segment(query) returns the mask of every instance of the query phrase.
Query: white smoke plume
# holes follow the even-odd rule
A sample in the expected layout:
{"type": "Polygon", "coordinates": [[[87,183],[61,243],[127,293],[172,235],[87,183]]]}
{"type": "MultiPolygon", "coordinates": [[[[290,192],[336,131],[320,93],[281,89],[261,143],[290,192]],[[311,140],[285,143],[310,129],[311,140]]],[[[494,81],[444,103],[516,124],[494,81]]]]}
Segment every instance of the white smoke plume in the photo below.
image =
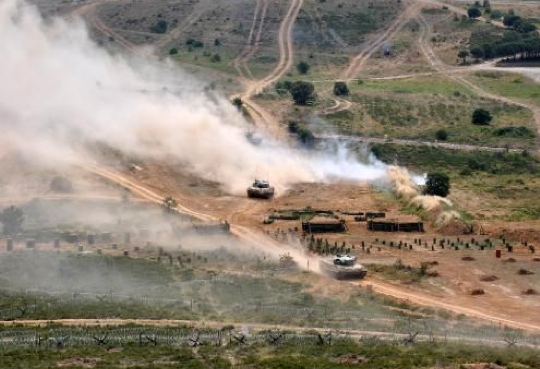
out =
{"type": "Polygon", "coordinates": [[[449,223],[451,220],[460,218],[460,214],[453,209],[453,204],[449,199],[437,196],[422,195],[418,184],[423,184],[423,179],[413,177],[405,168],[394,166],[388,166],[388,174],[397,194],[411,204],[424,209],[429,212],[436,214],[435,224],[442,225],[449,223]]]}
{"type": "Polygon", "coordinates": [[[0,60],[0,127],[3,133],[0,144],[8,145],[48,164],[68,161],[87,160],[82,147],[98,142],[104,143],[125,153],[153,159],[172,159],[205,179],[218,181],[229,193],[242,193],[255,176],[266,177],[279,188],[285,188],[293,183],[327,181],[333,178],[356,180],[375,180],[386,176],[386,168],[384,164],[371,162],[362,163],[342,152],[336,155],[308,153],[291,149],[280,143],[266,139],[261,146],[253,146],[245,138],[247,123],[226,98],[213,97],[203,93],[194,80],[179,70],[170,68],[136,67],[134,62],[125,57],[111,55],[92,42],[82,21],[67,22],[61,19],[43,20],[35,9],[20,0],[3,0],[0,4],[0,42],[2,49],[0,60]],[[163,90],[163,81],[181,81],[170,89],[163,90]]]}

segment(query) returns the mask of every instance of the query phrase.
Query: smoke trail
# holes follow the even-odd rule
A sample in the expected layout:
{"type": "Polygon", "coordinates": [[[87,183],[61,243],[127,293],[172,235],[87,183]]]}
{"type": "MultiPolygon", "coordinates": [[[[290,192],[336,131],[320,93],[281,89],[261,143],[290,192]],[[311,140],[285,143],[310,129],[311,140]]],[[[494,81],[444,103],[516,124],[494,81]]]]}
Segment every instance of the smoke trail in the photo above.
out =
{"type": "Polygon", "coordinates": [[[423,184],[423,178],[416,178],[409,173],[407,169],[396,166],[388,166],[388,173],[397,194],[406,200],[411,204],[422,208],[436,216],[434,223],[440,225],[448,224],[451,220],[460,218],[460,214],[453,210],[453,204],[449,199],[436,196],[422,195],[418,185],[423,184]]]}
{"type": "Polygon", "coordinates": [[[68,160],[73,161],[87,157],[81,148],[90,144],[103,143],[130,155],[146,158],[172,160],[204,178],[221,183],[226,191],[240,194],[257,174],[267,178],[279,188],[285,188],[293,183],[326,181],[336,178],[359,180],[375,180],[386,176],[385,166],[370,159],[363,163],[341,151],[335,155],[296,151],[267,138],[261,146],[253,146],[245,138],[247,123],[225,98],[210,96],[202,92],[199,83],[181,71],[149,66],[142,68],[124,57],[109,54],[91,41],[82,22],[66,22],[60,19],[45,22],[34,8],[18,0],[5,0],[0,5],[0,40],[3,52],[0,61],[0,127],[5,134],[2,140],[38,161],[51,165],[68,160]],[[181,81],[166,90],[159,81],[181,81]]]}

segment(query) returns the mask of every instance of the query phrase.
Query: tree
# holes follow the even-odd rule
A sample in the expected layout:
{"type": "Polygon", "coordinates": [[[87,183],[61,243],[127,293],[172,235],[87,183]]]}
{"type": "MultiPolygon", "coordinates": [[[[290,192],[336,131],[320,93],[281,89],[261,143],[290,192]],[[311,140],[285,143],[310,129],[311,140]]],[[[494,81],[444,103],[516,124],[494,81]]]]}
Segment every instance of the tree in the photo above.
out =
{"type": "Polygon", "coordinates": [[[469,55],[469,51],[463,49],[458,52],[458,57],[462,59],[464,64],[466,63],[466,59],[469,55]]]}
{"type": "Polygon", "coordinates": [[[475,59],[483,59],[485,56],[485,52],[483,47],[479,46],[474,46],[476,47],[471,48],[470,53],[475,59]]]}
{"type": "Polygon", "coordinates": [[[310,68],[310,66],[307,62],[303,61],[302,61],[297,64],[297,69],[299,73],[304,75],[308,73],[310,68]]]}
{"type": "Polygon", "coordinates": [[[211,62],[213,63],[217,63],[221,61],[221,58],[219,54],[214,54],[210,59],[211,62]]]}
{"type": "Polygon", "coordinates": [[[292,97],[296,104],[301,105],[306,105],[309,101],[313,101],[315,99],[314,90],[314,85],[311,83],[303,81],[297,81],[292,83],[290,91],[292,97]]]}
{"type": "Polygon", "coordinates": [[[243,104],[243,102],[241,98],[240,97],[236,97],[232,100],[232,104],[240,111],[241,111],[243,104]]]}
{"type": "Polygon", "coordinates": [[[434,173],[430,173],[427,175],[427,179],[424,191],[425,194],[428,195],[444,197],[448,196],[450,189],[450,180],[448,176],[443,173],[436,172],[434,173]]]}
{"type": "Polygon", "coordinates": [[[514,27],[514,24],[519,21],[521,21],[521,17],[518,16],[514,14],[508,13],[503,18],[503,24],[508,27],[514,27]]]}
{"type": "Polygon", "coordinates": [[[159,20],[152,28],[153,31],[159,34],[163,34],[166,33],[168,26],[167,22],[164,20],[159,20]]]}
{"type": "Polygon", "coordinates": [[[348,96],[349,94],[349,89],[346,83],[342,81],[337,81],[339,82],[335,82],[334,89],[333,91],[335,96],[348,96]]]}
{"type": "Polygon", "coordinates": [[[290,91],[290,90],[292,86],[292,82],[287,80],[283,81],[278,81],[275,86],[275,89],[278,94],[284,94],[290,91]]]}
{"type": "Polygon", "coordinates": [[[214,41],[214,46],[219,47],[221,45],[221,41],[220,40],[216,38],[214,41]]]}
{"type": "Polygon", "coordinates": [[[172,55],[170,56],[178,54],[178,49],[173,47],[173,49],[172,47],[169,51],[169,55],[172,55]]]}
{"type": "Polygon", "coordinates": [[[490,14],[490,18],[493,19],[500,19],[503,15],[503,13],[501,11],[497,10],[492,10],[490,14]]]}
{"type": "Polygon", "coordinates": [[[474,19],[479,18],[482,14],[479,8],[477,7],[469,7],[467,11],[468,16],[470,19],[474,19]]]}
{"type": "Polygon", "coordinates": [[[517,26],[515,23],[515,28],[518,32],[525,33],[530,33],[536,31],[537,27],[532,23],[527,21],[522,21],[518,23],[517,22],[517,26]]]}
{"type": "Polygon", "coordinates": [[[492,117],[489,111],[479,108],[472,113],[472,123],[476,125],[489,125],[492,119],[492,117]]]}
{"type": "Polygon", "coordinates": [[[448,134],[446,130],[442,129],[436,131],[435,135],[437,140],[442,141],[446,141],[448,138],[448,134]]]}
{"type": "Polygon", "coordinates": [[[489,8],[491,7],[490,2],[489,0],[484,0],[483,3],[483,8],[489,8]]]}
{"type": "Polygon", "coordinates": [[[3,234],[11,236],[15,235],[22,230],[22,225],[24,221],[24,215],[21,209],[14,206],[9,207],[4,209],[0,215],[0,222],[3,226],[3,234]]]}
{"type": "Polygon", "coordinates": [[[168,213],[173,213],[178,205],[178,201],[170,196],[169,196],[163,199],[163,207],[165,212],[168,213]]]}

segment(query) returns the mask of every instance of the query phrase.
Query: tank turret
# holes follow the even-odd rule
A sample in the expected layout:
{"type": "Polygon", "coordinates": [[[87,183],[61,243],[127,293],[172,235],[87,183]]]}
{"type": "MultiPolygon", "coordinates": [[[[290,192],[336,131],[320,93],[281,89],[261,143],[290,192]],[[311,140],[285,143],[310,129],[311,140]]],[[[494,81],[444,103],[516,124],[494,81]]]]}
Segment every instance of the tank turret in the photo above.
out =
{"type": "Polygon", "coordinates": [[[268,199],[274,197],[274,187],[271,187],[268,181],[260,180],[256,179],[253,183],[247,190],[247,194],[249,198],[259,198],[268,199]]]}
{"type": "Polygon", "coordinates": [[[367,272],[363,266],[357,263],[357,259],[355,256],[345,255],[337,255],[330,258],[322,259],[319,264],[322,272],[327,275],[334,278],[339,280],[348,279],[360,279],[364,278],[367,272]]]}

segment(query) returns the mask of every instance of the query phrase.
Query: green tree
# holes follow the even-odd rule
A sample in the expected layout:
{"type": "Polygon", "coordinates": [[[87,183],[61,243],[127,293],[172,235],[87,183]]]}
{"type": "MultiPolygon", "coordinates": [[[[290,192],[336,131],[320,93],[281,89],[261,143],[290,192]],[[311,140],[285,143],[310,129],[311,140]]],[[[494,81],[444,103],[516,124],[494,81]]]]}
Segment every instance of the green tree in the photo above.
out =
{"type": "Polygon", "coordinates": [[[168,26],[167,22],[164,20],[160,20],[152,27],[152,31],[153,31],[159,34],[163,34],[167,32],[168,26]]]}
{"type": "Polygon", "coordinates": [[[482,14],[479,8],[477,7],[469,7],[467,11],[468,16],[470,19],[474,19],[479,18],[482,14]]]}
{"type": "Polygon", "coordinates": [[[437,140],[442,141],[446,141],[448,138],[448,134],[446,130],[442,129],[436,131],[435,135],[437,140]]]}
{"type": "Polygon", "coordinates": [[[472,56],[473,57],[478,60],[479,59],[483,59],[485,56],[485,52],[483,47],[479,46],[475,46],[471,48],[470,53],[472,56]]]}
{"type": "Polygon", "coordinates": [[[304,75],[308,73],[310,69],[310,65],[306,62],[304,61],[300,61],[297,65],[297,69],[299,73],[304,75]]]}
{"type": "Polygon", "coordinates": [[[216,38],[214,41],[214,46],[219,47],[221,45],[221,41],[220,40],[216,38]]]}
{"type": "Polygon", "coordinates": [[[278,81],[275,86],[275,89],[278,94],[285,94],[290,91],[290,90],[292,86],[292,82],[287,80],[283,81],[278,81]]]}
{"type": "Polygon", "coordinates": [[[519,21],[521,21],[521,17],[518,16],[514,14],[508,13],[503,18],[503,24],[508,27],[514,27],[515,24],[519,21]]]}
{"type": "Polygon", "coordinates": [[[162,204],[165,212],[168,213],[173,213],[177,207],[178,205],[178,201],[172,197],[171,196],[167,196],[169,197],[164,198],[162,204]]]}
{"type": "Polygon", "coordinates": [[[3,226],[3,234],[11,236],[15,235],[22,230],[22,225],[24,221],[24,215],[21,209],[14,206],[9,207],[4,209],[0,215],[0,222],[3,226]]]}
{"type": "Polygon", "coordinates": [[[476,125],[489,125],[492,119],[490,112],[484,109],[478,108],[473,111],[472,116],[472,123],[476,125]]]}
{"type": "Polygon", "coordinates": [[[466,62],[466,58],[470,55],[468,50],[463,49],[458,52],[458,57],[462,59],[464,65],[466,62]]]}
{"type": "Polygon", "coordinates": [[[210,59],[211,62],[213,63],[217,63],[221,61],[221,58],[219,54],[214,54],[210,59]]]}
{"type": "Polygon", "coordinates": [[[242,110],[243,102],[241,98],[240,97],[236,97],[232,100],[232,104],[240,111],[242,110]]]}
{"type": "Polygon", "coordinates": [[[334,89],[333,91],[335,96],[348,96],[350,91],[346,83],[342,81],[336,81],[334,85],[334,89]]]}
{"type": "Polygon", "coordinates": [[[172,55],[170,56],[178,54],[178,49],[174,47],[169,50],[169,55],[172,55]]]}
{"type": "Polygon", "coordinates": [[[297,81],[292,83],[290,91],[292,97],[296,104],[301,105],[306,105],[309,101],[314,101],[315,97],[314,90],[314,85],[311,83],[303,81],[297,81]]]}
{"type": "Polygon", "coordinates": [[[501,11],[497,10],[492,10],[490,14],[490,18],[493,19],[500,19],[503,15],[503,13],[501,11]]]}
{"type": "Polygon", "coordinates": [[[434,173],[430,173],[427,175],[427,179],[424,191],[424,193],[428,195],[444,197],[448,196],[450,189],[450,180],[448,176],[443,173],[436,172],[434,173]]]}

